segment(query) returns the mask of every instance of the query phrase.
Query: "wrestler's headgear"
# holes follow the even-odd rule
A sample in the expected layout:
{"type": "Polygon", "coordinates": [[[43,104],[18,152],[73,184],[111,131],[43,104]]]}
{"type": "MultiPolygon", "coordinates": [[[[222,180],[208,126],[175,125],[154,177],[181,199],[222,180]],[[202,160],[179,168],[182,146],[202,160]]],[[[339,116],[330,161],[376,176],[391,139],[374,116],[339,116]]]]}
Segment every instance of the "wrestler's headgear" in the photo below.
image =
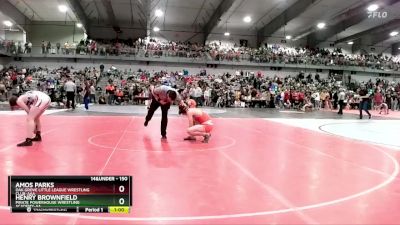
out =
{"type": "Polygon", "coordinates": [[[184,116],[186,114],[189,108],[186,104],[183,104],[179,105],[179,115],[183,114],[184,116]]]}
{"type": "Polygon", "coordinates": [[[17,104],[18,97],[16,96],[11,96],[11,98],[9,100],[9,104],[11,108],[15,107],[17,104]]]}
{"type": "Polygon", "coordinates": [[[191,99],[189,99],[188,101],[187,99],[187,104],[189,108],[195,108],[197,104],[195,100],[191,99]]]}

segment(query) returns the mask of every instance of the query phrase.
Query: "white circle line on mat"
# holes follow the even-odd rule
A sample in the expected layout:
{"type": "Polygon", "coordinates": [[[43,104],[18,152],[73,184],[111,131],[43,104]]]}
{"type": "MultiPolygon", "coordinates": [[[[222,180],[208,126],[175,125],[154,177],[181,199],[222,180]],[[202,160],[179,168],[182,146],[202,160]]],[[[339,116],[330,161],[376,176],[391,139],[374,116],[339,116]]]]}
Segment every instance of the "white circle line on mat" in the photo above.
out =
{"type": "MultiPolygon", "coordinates": [[[[208,151],[221,150],[229,148],[235,145],[236,144],[236,140],[231,137],[226,136],[222,136],[230,140],[229,144],[223,146],[217,147],[206,148],[185,150],[152,150],[148,151],[144,150],[140,150],[131,148],[117,148],[117,151],[125,151],[146,152],[201,152],[208,151]]],[[[95,135],[88,138],[88,143],[94,146],[107,149],[113,149],[113,147],[104,145],[98,144],[93,141],[93,139],[100,136],[112,134],[117,132],[113,131],[115,132],[108,132],[95,135]]],[[[178,141],[169,141],[168,139],[167,143],[171,144],[172,143],[181,143],[178,141]]],[[[207,144],[200,143],[196,146],[207,146],[207,144]]],[[[135,133],[131,131],[130,131],[125,132],[128,133],[135,133]]],[[[183,139],[182,142],[184,142],[183,139]]]]}
{"type": "MultiPolygon", "coordinates": [[[[398,176],[399,172],[399,164],[397,160],[392,156],[384,151],[376,147],[372,147],[382,153],[391,160],[394,166],[394,169],[391,175],[385,180],[381,183],[373,187],[355,194],[329,201],[321,202],[321,203],[302,206],[291,208],[276,210],[245,213],[230,214],[214,215],[196,216],[160,217],[118,217],[98,216],[94,216],[67,214],[46,214],[44,215],[63,217],[77,217],[80,219],[104,221],[142,221],[140,222],[149,221],[183,221],[206,220],[215,220],[228,219],[250,217],[272,215],[276,214],[280,214],[312,209],[319,208],[340,203],[344,202],[366,195],[383,188],[389,184],[398,176]]],[[[9,207],[5,206],[0,206],[0,210],[9,210],[9,207]]]]}

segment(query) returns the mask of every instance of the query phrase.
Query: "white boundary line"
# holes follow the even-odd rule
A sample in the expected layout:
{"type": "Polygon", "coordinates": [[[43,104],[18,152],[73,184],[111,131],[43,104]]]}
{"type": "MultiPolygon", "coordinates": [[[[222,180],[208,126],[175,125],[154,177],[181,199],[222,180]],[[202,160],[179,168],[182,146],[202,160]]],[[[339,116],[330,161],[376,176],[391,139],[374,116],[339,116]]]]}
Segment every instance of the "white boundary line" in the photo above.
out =
{"type": "MultiPolygon", "coordinates": [[[[374,149],[381,152],[391,160],[394,165],[394,170],[388,179],[377,185],[373,187],[358,193],[334,200],[324,202],[320,203],[285,209],[266,211],[255,212],[234,214],[212,215],[208,216],[192,216],[170,217],[109,217],[93,216],[79,215],[78,217],[82,219],[92,220],[111,221],[138,221],[142,222],[151,221],[182,221],[205,220],[230,219],[235,218],[239,218],[261,216],[289,213],[303,210],[307,210],[317,208],[338,204],[344,202],[366,195],[383,188],[388,185],[398,176],[399,172],[399,164],[395,158],[384,151],[373,146],[374,149]]],[[[69,214],[47,214],[45,215],[64,217],[74,217],[77,215],[69,214]]],[[[9,210],[9,207],[5,206],[0,206],[0,210],[9,210]]]]}
{"type": "Polygon", "coordinates": [[[279,111],[279,113],[283,113],[296,114],[303,114],[306,112],[300,111],[295,111],[285,110],[283,111],[279,111]]]}
{"type": "MultiPolygon", "coordinates": [[[[267,191],[269,193],[277,200],[286,207],[290,209],[294,209],[295,207],[293,203],[291,202],[286,198],[278,191],[274,188],[267,184],[263,182],[257,177],[237,161],[232,158],[225,153],[221,152],[220,153],[221,155],[229,161],[240,170],[243,174],[256,183],[263,189],[267,191]]],[[[318,222],[301,211],[294,211],[302,220],[308,224],[319,224],[318,222]]]]}
{"type": "MultiPolygon", "coordinates": [[[[13,111],[9,111],[5,110],[7,111],[0,111],[0,115],[11,116],[21,115],[25,115],[26,117],[26,112],[22,111],[24,110],[13,111]]],[[[48,109],[42,114],[45,115],[50,115],[56,113],[67,111],[67,109],[48,109]]]]}
{"type": "MultiPolygon", "coordinates": [[[[203,148],[199,149],[181,150],[172,150],[169,152],[200,152],[216,150],[220,150],[229,148],[235,145],[236,144],[236,140],[230,137],[227,136],[223,136],[230,140],[230,143],[226,145],[221,147],[203,148]]],[[[107,146],[105,145],[101,145],[94,142],[93,139],[100,136],[109,134],[118,133],[116,132],[105,132],[107,133],[103,133],[89,137],[88,140],[89,144],[93,145],[97,147],[109,149],[113,149],[114,147],[107,146]]],[[[165,150],[157,150],[153,151],[139,150],[127,148],[116,148],[116,150],[121,151],[143,152],[165,152],[165,150]]],[[[171,144],[172,143],[181,143],[178,141],[172,141],[172,142],[168,140],[167,143],[171,144]]],[[[135,133],[135,131],[128,131],[125,133],[135,133]]],[[[205,146],[207,145],[203,145],[201,146],[205,146]]]]}
{"type": "Polygon", "coordinates": [[[118,146],[123,139],[123,138],[125,135],[130,125],[134,119],[134,117],[131,117],[130,121],[126,127],[125,128],[121,136],[113,149],[113,150],[107,160],[103,168],[101,169],[100,174],[101,175],[103,175],[104,171],[108,164],[110,160],[114,154],[118,147],[118,146]]]}
{"type": "MultiPolygon", "coordinates": [[[[371,147],[382,153],[391,160],[394,166],[394,170],[393,171],[388,178],[381,183],[366,190],[359,192],[355,194],[334,200],[308,205],[284,209],[267,211],[251,212],[247,213],[229,214],[216,215],[202,216],[191,216],[169,217],[115,217],[93,216],[82,215],[66,214],[45,214],[50,216],[67,217],[77,217],[81,219],[91,220],[112,221],[137,221],[141,222],[156,221],[183,221],[206,220],[219,220],[224,219],[243,218],[250,217],[271,215],[289,213],[305,210],[314,209],[337,204],[345,202],[369,194],[385,187],[391,183],[399,174],[400,166],[398,162],[394,157],[382,150],[374,146],[371,147]]],[[[9,210],[9,207],[5,206],[0,206],[0,210],[9,210]]]]}
{"type": "MultiPolygon", "coordinates": [[[[125,135],[130,125],[134,119],[134,117],[131,117],[130,122],[128,124],[125,128],[121,136],[115,146],[113,150],[109,156],[104,166],[100,172],[100,176],[103,175],[105,169],[110,161],[118,146],[125,135]]],[[[71,218],[70,224],[75,225],[80,218],[81,213],[78,213],[75,218],[74,216],[72,220],[71,218]]]]}
{"type": "MultiPolygon", "coordinates": [[[[286,139],[279,136],[275,137],[276,136],[273,136],[274,138],[293,145],[298,146],[308,151],[310,151],[323,156],[346,163],[351,165],[371,172],[385,176],[389,176],[390,175],[382,171],[371,168],[366,166],[360,165],[356,163],[340,158],[334,156],[321,151],[316,150],[304,145],[286,139]]],[[[303,129],[307,129],[307,131],[312,132],[318,132],[319,134],[333,136],[327,132],[323,132],[320,130],[317,131],[301,127],[293,126],[292,127],[303,129]]],[[[251,131],[259,133],[264,134],[262,131],[255,129],[245,128],[251,131]]],[[[350,139],[350,141],[355,141],[352,139],[350,139]]],[[[282,124],[286,126],[288,125],[286,124],[282,124]]],[[[271,122],[275,122],[277,121],[273,121],[271,122]]],[[[270,120],[265,120],[268,121],[270,120]]],[[[276,122],[279,123],[281,122],[276,122]]]]}
{"type": "MultiPolygon", "coordinates": [[[[0,152],[3,152],[8,150],[14,147],[16,147],[16,144],[11,144],[13,145],[9,145],[4,147],[0,149],[0,152]]],[[[51,129],[47,131],[42,133],[42,135],[46,135],[58,129],[56,128],[52,128],[54,129],[51,129]]],[[[21,147],[21,149],[31,148],[34,146],[29,146],[27,147],[21,147]]]]}
{"type": "Polygon", "coordinates": [[[351,141],[365,142],[381,147],[389,148],[389,150],[400,151],[400,146],[395,145],[386,143],[380,143],[371,141],[364,139],[354,138],[350,136],[334,133],[326,129],[322,129],[322,127],[327,127],[335,125],[341,125],[368,124],[385,123],[389,123],[394,120],[372,120],[365,121],[357,120],[351,119],[353,120],[346,120],[330,119],[326,120],[320,119],[301,119],[301,121],[310,121],[311,127],[305,124],[301,124],[291,123],[290,121],[298,120],[294,118],[281,118],[277,119],[265,118],[263,119],[267,121],[274,122],[293,127],[304,129],[311,131],[322,133],[327,135],[334,136],[350,140],[351,141]],[[318,123],[314,122],[318,121],[318,123]]]}
{"type": "Polygon", "coordinates": [[[381,146],[389,148],[394,151],[400,151],[400,146],[387,143],[383,143],[367,140],[369,139],[363,139],[346,135],[340,134],[340,132],[336,132],[329,129],[329,127],[333,128],[332,127],[340,125],[345,125],[358,124],[356,123],[330,123],[326,124],[323,124],[319,126],[319,128],[323,133],[334,136],[339,137],[346,138],[355,141],[362,142],[366,142],[374,145],[381,146]],[[325,127],[328,129],[323,129],[323,127],[325,127]]]}

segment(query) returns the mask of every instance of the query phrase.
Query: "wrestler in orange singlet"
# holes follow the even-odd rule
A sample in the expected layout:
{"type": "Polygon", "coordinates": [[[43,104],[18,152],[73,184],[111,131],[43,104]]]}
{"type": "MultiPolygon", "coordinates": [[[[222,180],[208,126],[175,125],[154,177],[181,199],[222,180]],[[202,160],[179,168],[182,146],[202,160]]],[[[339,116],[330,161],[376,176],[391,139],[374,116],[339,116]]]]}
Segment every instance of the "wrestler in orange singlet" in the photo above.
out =
{"type": "Polygon", "coordinates": [[[184,139],[185,140],[196,140],[195,136],[200,136],[204,137],[203,143],[208,143],[209,139],[210,139],[211,135],[210,133],[213,128],[213,124],[210,116],[205,112],[198,108],[196,108],[196,103],[195,101],[191,99],[187,101],[187,106],[181,106],[180,109],[180,114],[186,114],[187,117],[189,122],[189,127],[187,130],[189,136],[184,139]]]}

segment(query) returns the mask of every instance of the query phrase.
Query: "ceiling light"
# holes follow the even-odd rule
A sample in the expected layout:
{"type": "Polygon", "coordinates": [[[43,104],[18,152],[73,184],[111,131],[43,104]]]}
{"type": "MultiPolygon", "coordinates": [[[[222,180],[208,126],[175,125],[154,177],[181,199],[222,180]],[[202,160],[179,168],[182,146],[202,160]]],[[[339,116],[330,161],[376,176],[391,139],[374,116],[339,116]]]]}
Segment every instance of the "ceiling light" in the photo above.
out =
{"type": "Polygon", "coordinates": [[[399,32],[398,31],[394,31],[390,33],[390,36],[395,36],[399,34],[399,32]]]}
{"type": "Polygon", "coordinates": [[[292,37],[293,36],[287,35],[286,38],[288,40],[290,40],[292,37]]]}
{"type": "Polygon", "coordinates": [[[79,28],[82,28],[83,27],[82,23],[78,23],[75,25],[79,28]]]}
{"type": "Polygon", "coordinates": [[[247,23],[250,23],[252,19],[251,18],[250,16],[247,16],[243,18],[243,21],[247,23]]]}
{"type": "Polygon", "coordinates": [[[350,41],[346,44],[351,45],[355,43],[352,41],[350,41]]]}
{"type": "Polygon", "coordinates": [[[371,12],[375,11],[380,7],[376,4],[370,4],[372,5],[368,6],[367,10],[371,12]]]}
{"type": "Polygon", "coordinates": [[[58,8],[60,12],[64,13],[68,11],[68,10],[67,6],[63,5],[59,5],[58,8]]]}
{"type": "Polygon", "coordinates": [[[13,25],[11,21],[7,20],[3,22],[4,25],[10,27],[13,25]]]}
{"type": "Polygon", "coordinates": [[[156,17],[160,17],[163,16],[163,11],[159,9],[158,8],[155,12],[156,17]]]}
{"type": "Polygon", "coordinates": [[[159,29],[161,28],[155,27],[154,26],[153,31],[157,32],[161,30],[159,29]]]}
{"type": "Polygon", "coordinates": [[[224,35],[226,36],[230,36],[230,33],[229,32],[225,32],[224,35]]]}
{"type": "Polygon", "coordinates": [[[320,23],[318,23],[317,26],[319,29],[323,29],[324,28],[326,24],[322,22],[320,23]]]}

